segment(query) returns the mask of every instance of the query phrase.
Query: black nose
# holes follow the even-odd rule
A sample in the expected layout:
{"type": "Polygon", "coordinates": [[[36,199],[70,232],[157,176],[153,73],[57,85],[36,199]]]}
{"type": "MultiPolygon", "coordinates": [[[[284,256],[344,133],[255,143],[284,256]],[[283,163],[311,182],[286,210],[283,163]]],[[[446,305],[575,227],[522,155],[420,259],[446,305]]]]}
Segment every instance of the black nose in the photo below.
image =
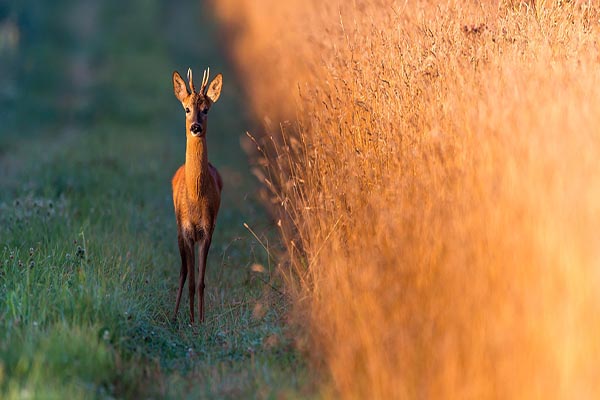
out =
{"type": "Polygon", "coordinates": [[[192,132],[197,134],[202,132],[202,125],[198,123],[193,123],[190,128],[190,129],[192,132]]]}

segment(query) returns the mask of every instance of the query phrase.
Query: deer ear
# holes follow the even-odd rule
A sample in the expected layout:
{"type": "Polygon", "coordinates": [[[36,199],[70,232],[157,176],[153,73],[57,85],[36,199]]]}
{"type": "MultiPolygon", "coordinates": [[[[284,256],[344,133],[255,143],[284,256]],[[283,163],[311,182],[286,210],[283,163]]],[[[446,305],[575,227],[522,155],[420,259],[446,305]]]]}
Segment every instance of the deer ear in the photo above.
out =
{"type": "Polygon", "coordinates": [[[174,71],[172,76],[174,89],[174,93],[176,98],[181,102],[186,98],[189,94],[188,90],[184,81],[180,75],[177,71],[174,71]]]}
{"type": "Polygon", "coordinates": [[[222,74],[218,74],[212,81],[209,86],[206,93],[206,97],[208,97],[212,103],[215,103],[218,99],[220,95],[222,87],[222,74]]]}

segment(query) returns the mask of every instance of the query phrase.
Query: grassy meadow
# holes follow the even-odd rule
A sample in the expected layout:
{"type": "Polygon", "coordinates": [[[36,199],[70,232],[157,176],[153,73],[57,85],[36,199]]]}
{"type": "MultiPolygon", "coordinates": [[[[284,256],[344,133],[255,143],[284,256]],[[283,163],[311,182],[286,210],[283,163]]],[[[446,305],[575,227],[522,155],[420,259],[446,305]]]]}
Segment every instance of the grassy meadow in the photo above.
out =
{"type": "Polygon", "coordinates": [[[600,394],[600,234],[600,129],[600,7],[593,1],[433,1],[357,0],[351,2],[236,0],[166,2],[162,0],[120,2],[23,0],[0,3],[0,399],[145,398],[309,398],[386,399],[597,398],[600,394]],[[171,71],[185,72],[190,65],[198,78],[205,66],[224,74],[224,92],[209,113],[208,156],[224,178],[223,200],[208,263],[206,323],[190,327],[185,290],[178,321],[171,321],[180,267],[170,177],[185,158],[184,114],[173,94],[171,71]]]}
{"type": "Polygon", "coordinates": [[[261,149],[255,174],[264,184],[264,196],[280,223],[282,240],[289,252],[282,262],[287,288],[294,298],[293,320],[299,333],[298,344],[324,378],[320,392],[327,398],[544,399],[597,398],[600,394],[600,234],[600,131],[597,124],[600,113],[600,9],[595,1],[416,1],[360,0],[349,2],[250,0],[221,0],[213,2],[256,120],[265,122],[253,133],[261,149]]]}
{"type": "Polygon", "coordinates": [[[248,124],[237,84],[222,55],[215,25],[207,9],[199,1],[168,2],[159,0],[119,2],[25,0],[0,3],[0,399],[152,398],[267,398],[306,392],[306,369],[284,323],[289,303],[274,272],[272,255],[277,252],[275,229],[256,199],[256,180],[250,175],[240,141],[248,124]],[[184,160],[185,134],[184,112],[173,94],[171,74],[175,68],[184,74],[189,65],[199,74],[207,66],[224,74],[224,90],[209,116],[208,140],[210,161],[218,167],[226,184],[208,263],[207,280],[207,322],[190,328],[186,292],[177,322],[171,322],[180,264],[170,186],[171,175],[184,160]]]}

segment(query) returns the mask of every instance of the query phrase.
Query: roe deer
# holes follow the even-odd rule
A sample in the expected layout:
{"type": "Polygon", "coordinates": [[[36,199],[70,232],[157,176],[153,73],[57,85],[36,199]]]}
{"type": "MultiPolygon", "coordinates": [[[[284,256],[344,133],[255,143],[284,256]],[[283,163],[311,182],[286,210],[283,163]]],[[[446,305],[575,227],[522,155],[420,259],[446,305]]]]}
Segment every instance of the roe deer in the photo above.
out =
{"type": "Polygon", "coordinates": [[[186,161],[176,172],[172,180],[173,199],[178,231],[178,242],[181,259],[181,268],[174,316],[176,320],[184,285],[188,276],[190,315],[191,323],[194,323],[194,296],[198,292],[199,299],[198,310],[200,322],[204,321],[204,282],[207,258],[219,208],[222,185],[222,180],[216,168],[208,162],[206,137],[208,109],[219,99],[222,86],[222,75],[218,74],[208,86],[209,70],[205,70],[200,91],[195,91],[191,69],[188,69],[188,78],[191,94],[188,90],[184,81],[176,70],[172,75],[175,96],[181,102],[186,114],[186,161]],[[195,279],[195,247],[198,243],[198,280],[195,279]]]}

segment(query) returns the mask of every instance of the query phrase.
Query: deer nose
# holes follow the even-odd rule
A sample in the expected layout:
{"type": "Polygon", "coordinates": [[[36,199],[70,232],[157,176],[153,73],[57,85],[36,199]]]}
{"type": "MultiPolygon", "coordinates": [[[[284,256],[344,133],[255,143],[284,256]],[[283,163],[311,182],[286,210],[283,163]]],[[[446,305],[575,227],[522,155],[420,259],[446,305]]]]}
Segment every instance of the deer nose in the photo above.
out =
{"type": "Polygon", "coordinates": [[[196,122],[192,124],[190,128],[191,132],[197,134],[202,132],[202,125],[196,122]]]}

